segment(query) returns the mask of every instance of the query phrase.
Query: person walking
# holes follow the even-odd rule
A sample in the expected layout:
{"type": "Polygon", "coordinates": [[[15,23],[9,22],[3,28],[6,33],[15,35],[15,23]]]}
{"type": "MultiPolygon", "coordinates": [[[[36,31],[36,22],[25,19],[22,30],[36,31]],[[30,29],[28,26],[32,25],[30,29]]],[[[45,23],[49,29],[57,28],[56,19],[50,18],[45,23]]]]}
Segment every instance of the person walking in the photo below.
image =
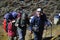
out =
{"type": "Polygon", "coordinates": [[[29,28],[30,32],[33,31],[34,35],[34,40],[42,40],[43,30],[44,30],[45,22],[47,22],[47,20],[46,16],[43,12],[43,9],[42,8],[38,8],[36,11],[35,15],[34,15],[32,19],[31,17],[30,26],[30,30],[29,28]]]}
{"type": "Polygon", "coordinates": [[[17,19],[15,24],[17,28],[17,29],[19,40],[25,40],[26,30],[28,22],[28,21],[27,17],[29,16],[24,13],[22,13],[18,12],[17,19]]]}

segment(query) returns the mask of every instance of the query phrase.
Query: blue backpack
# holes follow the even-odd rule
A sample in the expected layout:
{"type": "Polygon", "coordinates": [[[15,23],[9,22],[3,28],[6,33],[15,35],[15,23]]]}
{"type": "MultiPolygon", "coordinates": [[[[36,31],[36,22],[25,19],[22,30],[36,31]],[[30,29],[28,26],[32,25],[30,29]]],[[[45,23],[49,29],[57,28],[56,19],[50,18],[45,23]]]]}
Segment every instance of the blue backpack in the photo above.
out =
{"type": "Polygon", "coordinates": [[[5,19],[9,19],[9,13],[6,13],[4,16],[5,19]]]}
{"type": "Polygon", "coordinates": [[[14,11],[12,12],[11,13],[14,19],[17,17],[17,13],[14,11]]]}
{"type": "Polygon", "coordinates": [[[12,20],[13,18],[12,14],[10,13],[6,13],[4,16],[4,17],[6,20],[6,32],[8,32],[8,24],[9,20],[12,20]]]}

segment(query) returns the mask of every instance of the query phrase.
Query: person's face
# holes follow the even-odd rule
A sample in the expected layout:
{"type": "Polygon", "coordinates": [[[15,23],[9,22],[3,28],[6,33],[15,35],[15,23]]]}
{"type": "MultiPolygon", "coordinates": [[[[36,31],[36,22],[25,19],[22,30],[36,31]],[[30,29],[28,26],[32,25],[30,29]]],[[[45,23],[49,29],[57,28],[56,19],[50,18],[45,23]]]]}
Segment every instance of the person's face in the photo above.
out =
{"type": "Polygon", "coordinates": [[[39,17],[40,16],[40,12],[38,11],[37,10],[36,15],[39,17]]]}

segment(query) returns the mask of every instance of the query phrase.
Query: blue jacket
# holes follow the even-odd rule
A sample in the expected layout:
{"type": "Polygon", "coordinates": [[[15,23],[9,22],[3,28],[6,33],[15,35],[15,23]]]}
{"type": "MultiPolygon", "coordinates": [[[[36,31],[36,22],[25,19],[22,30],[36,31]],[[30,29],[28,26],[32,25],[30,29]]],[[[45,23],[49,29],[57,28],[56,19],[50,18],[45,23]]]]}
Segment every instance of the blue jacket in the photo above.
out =
{"type": "Polygon", "coordinates": [[[37,25],[37,27],[39,27],[43,25],[43,26],[47,24],[48,26],[48,21],[46,15],[44,14],[42,15],[41,16],[41,17],[34,16],[32,19],[29,20],[31,20],[30,25],[30,27],[28,28],[31,32],[32,31],[32,27],[35,25],[37,25]],[[35,24],[35,22],[36,22],[36,23],[35,24]]]}

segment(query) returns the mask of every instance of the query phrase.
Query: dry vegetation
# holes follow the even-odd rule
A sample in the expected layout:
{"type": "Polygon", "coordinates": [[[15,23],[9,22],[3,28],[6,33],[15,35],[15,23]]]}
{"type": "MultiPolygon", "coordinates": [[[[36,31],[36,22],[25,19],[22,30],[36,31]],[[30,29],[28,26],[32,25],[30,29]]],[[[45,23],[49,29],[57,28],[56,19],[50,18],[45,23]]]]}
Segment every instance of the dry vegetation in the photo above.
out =
{"type": "MultiPolygon", "coordinates": [[[[52,37],[53,40],[58,37],[59,34],[60,36],[60,25],[52,27],[52,33],[53,39],[52,37]]],[[[8,40],[7,34],[0,25],[0,40],[8,40]]],[[[43,36],[45,36],[42,38],[45,38],[49,40],[51,40],[47,38],[50,37],[51,37],[51,28],[48,28],[47,31],[45,29],[44,32],[43,36]]],[[[27,36],[29,33],[27,30],[26,40],[28,39],[28,36],[27,36]]],[[[34,37],[34,36],[33,35],[33,37],[34,37]]]]}
{"type": "Polygon", "coordinates": [[[60,12],[60,0],[25,0],[22,2],[19,0],[0,0],[0,18],[3,17],[3,16],[7,11],[12,10],[17,10],[19,8],[23,7],[24,8],[26,13],[30,14],[38,7],[42,7],[43,8],[45,13],[46,13],[47,17],[52,20],[53,15],[55,15],[55,14],[60,12]]]}
{"type": "MultiPolygon", "coordinates": [[[[25,12],[31,14],[37,7],[41,7],[45,10],[44,11],[49,19],[53,19],[52,18],[56,13],[60,13],[60,0],[26,0],[22,2],[19,0],[0,0],[0,25],[2,22],[2,20],[5,13],[10,10],[17,10],[19,8],[23,7],[25,10],[25,12]]],[[[7,40],[7,38],[6,34],[3,30],[1,26],[0,29],[0,40],[7,40]]],[[[60,28],[59,26],[55,26],[57,27],[53,27],[53,32],[52,30],[53,33],[52,32],[53,35],[57,35],[60,31],[59,32],[60,28]]],[[[47,35],[50,34],[50,30],[51,31],[49,28],[47,31],[47,35]]]]}

